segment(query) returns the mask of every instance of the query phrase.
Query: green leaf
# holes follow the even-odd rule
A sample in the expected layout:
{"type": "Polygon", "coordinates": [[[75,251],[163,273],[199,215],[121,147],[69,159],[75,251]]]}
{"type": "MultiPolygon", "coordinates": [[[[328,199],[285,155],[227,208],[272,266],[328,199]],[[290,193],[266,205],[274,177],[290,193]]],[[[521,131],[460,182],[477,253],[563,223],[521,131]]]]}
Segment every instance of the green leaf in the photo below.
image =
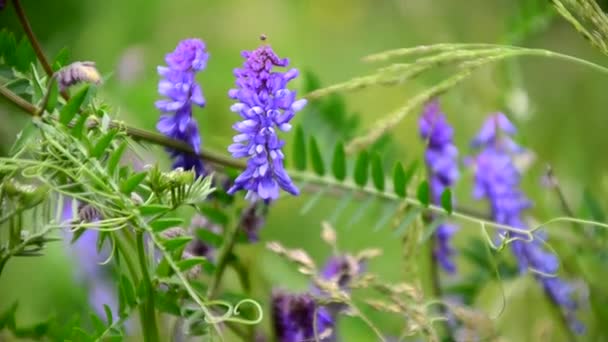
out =
{"type": "Polygon", "coordinates": [[[63,47],[58,53],[53,60],[52,67],[53,71],[57,71],[69,63],[70,53],[71,52],[67,49],[69,48],[63,47]]]}
{"type": "Polygon", "coordinates": [[[384,173],[383,169],[382,160],[378,154],[374,153],[372,157],[371,167],[371,171],[373,183],[376,189],[380,191],[384,191],[385,185],[384,173]]]}
{"type": "Polygon", "coordinates": [[[409,184],[412,179],[418,168],[418,161],[416,160],[412,162],[411,162],[407,169],[405,173],[405,190],[407,191],[409,184]]]}
{"type": "Polygon", "coordinates": [[[178,268],[182,271],[186,271],[198,265],[203,265],[210,262],[205,258],[203,257],[192,257],[194,258],[190,258],[182,260],[177,263],[178,268]]]}
{"type": "Polygon", "coordinates": [[[78,112],[86,97],[89,89],[89,85],[86,85],[75,94],[66,104],[60,111],[59,116],[59,122],[65,125],[68,125],[70,122],[78,112]]]}
{"type": "Polygon", "coordinates": [[[179,236],[181,237],[177,237],[170,239],[164,240],[163,239],[162,244],[167,251],[171,252],[181,248],[185,246],[192,240],[192,236],[179,236]]]}
{"type": "Polygon", "coordinates": [[[314,73],[307,69],[304,73],[304,92],[307,93],[311,92],[320,88],[321,84],[319,78],[314,73]]]}
{"type": "Polygon", "coordinates": [[[301,126],[297,126],[295,132],[294,142],[293,146],[293,150],[294,166],[297,169],[295,170],[304,171],[306,168],[307,159],[305,138],[303,130],[301,126]]]}
{"type": "Polygon", "coordinates": [[[90,314],[91,321],[97,333],[102,333],[105,329],[105,325],[104,323],[96,314],[92,313],[93,314],[90,314]]]}
{"type": "Polygon", "coordinates": [[[361,151],[359,154],[355,163],[354,176],[354,180],[357,185],[361,187],[365,186],[368,180],[368,168],[369,160],[367,151],[361,151]]]}
{"type": "Polygon", "coordinates": [[[124,275],[122,275],[120,279],[120,289],[123,295],[125,300],[128,307],[130,307],[134,306],[137,302],[135,295],[134,287],[130,280],[124,275]]]}
{"type": "Polygon", "coordinates": [[[16,48],[15,52],[16,66],[15,64],[16,69],[24,73],[29,71],[31,64],[36,62],[36,56],[32,47],[27,37],[24,36],[20,41],[16,48]]]}
{"type": "Polygon", "coordinates": [[[417,197],[420,202],[425,206],[428,207],[430,203],[430,190],[428,182],[425,180],[419,184],[417,191],[417,197]]]}
{"type": "Polygon", "coordinates": [[[401,162],[397,162],[394,167],[393,174],[393,187],[395,194],[402,198],[406,197],[406,175],[401,162]]]}
{"type": "Polygon", "coordinates": [[[58,101],[59,92],[57,82],[53,82],[49,90],[49,94],[47,103],[45,109],[50,113],[52,113],[55,108],[57,107],[58,101]]]}
{"type": "Polygon", "coordinates": [[[451,190],[447,187],[443,192],[441,196],[441,203],[442,207],[446,210],[449,215],[451,215],[453,211],[452,194],[451,190]]]}
{"type": "Polygon", "coordinates": [[[171,207],[166,205],[160,204],[150,204],[148,205],[144,205],[139,207],[139,210],[142,215],[147,216],[159,214],[170,211],[171,207]]]}
{"type": "Polygon", "coordinates": [[[309,140],[309,144],[311,161],[313,169],[316,174],[320,176],[324,175],[325,172],[324,163],[316,140],[312,135],[309,140]]]}
{"type": "Polygon", "coordinates": [[[128,195],[129,194],[134,191],[137,186],[146,178],[147,174],[147,172],[144,172],[146,171],[134,174],[127,179],[125,181],[121,183],[120,188],[121,192],[128,195]]]}
{"type": "Polygon", "coordinates": [[[128,141],[123,141],[118,147],[110,156],[108,160],[107,166],[108,172],[110,175],[114,175],[115,172],[123,154],[125,151],[128,145],[128,141]]]}
{"type": "Polygon", "coordinates": [[[332,168],[333,174],[336,179],[343,182],[346,177],[346,158],[343,143],[339,142],[335,147],[332,163],[332,168]]]}
{"type": "Polygon", "coordinates": [[[76,138],[81,139],[84,135],[85,125],[88,118],[84,115],[82,115],[78,117],[76,122],[70,131],[72,135],[76,138]]]}
{"type": "Polygon", "coordinates": [[[16,59],[16,55],[17,43],[15,37],[13,33],[5,30],[6,33],[4,41],[2,43],[3,47],[3,51],[2,51],[5,62],[7,64],[10,66],[16,66],[17,62],[16,59]]]}
{"type": "Polygon", "coordinates": [[[207,229],[201,228],[199,228],[194,231],[194,233],[198,238],[204,242],[205,242],[213,247],[220,247],[223,243],[223,237],[219,234],[213,232],[207,229]]]}
{"type": "Polygon", "coordinates": [[[214,223],[223,226],[227,225],[229,221],[229,218],[223,211],[213,207],[209,206],[202,206],[199,208],[204,217],[205,217],[214,223]]]}
{"type": "Polygon", "coordinates": [[[89,155],[93,158],[100,158],[108,149],[113,139],[119,131],[117,129],[113,129],[108,132],[98,139],[89,155]]]}
{"type": "Polygon", "coordinates": [[[158,233],[163,231],[169,228],[177,227],[181,226],[184,222],[184,220],[180,218],[159,218],[150,223],[150,225],[152,229],[155,233],[158,233]]]}
{"type": "Polygon", "coordinates": [[[37,126],[35,125],[33,121],[29,121],[23,129],[17,136],[17,138],[10,150],[10,156],[15,154],[26,146],[33,138],[37,136],[39,131],[37,126]]]}

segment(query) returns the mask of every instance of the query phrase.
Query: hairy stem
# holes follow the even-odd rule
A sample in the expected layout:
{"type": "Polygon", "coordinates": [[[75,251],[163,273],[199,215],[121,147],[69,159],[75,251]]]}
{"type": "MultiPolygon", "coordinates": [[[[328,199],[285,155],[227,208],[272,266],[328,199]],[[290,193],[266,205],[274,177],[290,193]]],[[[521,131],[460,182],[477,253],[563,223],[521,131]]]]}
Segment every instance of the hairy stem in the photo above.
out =
{"type": "Polygon", "coordinates": [[[145,247],[143,235],[143,231],[137,231],[136,234],[138,259],[139,261],[142,274],[142,279],[145,296],[145,301],[142,305],[144,313],[144,316],[140,317],[143,329],[144,339],[147,342],[155,342],[159,341],[158,330],[156,321],[156,317],[154,299],[154,294],[151,279],[148,270],[148,265],[145,253],[145,247]]]}

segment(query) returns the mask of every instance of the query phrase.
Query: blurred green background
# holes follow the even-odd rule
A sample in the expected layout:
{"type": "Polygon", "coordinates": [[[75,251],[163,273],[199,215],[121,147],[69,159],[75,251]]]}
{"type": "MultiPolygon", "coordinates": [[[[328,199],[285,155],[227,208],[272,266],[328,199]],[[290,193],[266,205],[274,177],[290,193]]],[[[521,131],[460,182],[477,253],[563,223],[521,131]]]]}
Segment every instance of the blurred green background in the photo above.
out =
{"type": "MultiPolygon", "coordinates": [[[[256,47],[263,32],[280,57],[289,57],[293,67],[314,72],[326,86],[372,71],[376,66],[361,62],[364,55],[390,49],[442,42],[473,42],[506,43],[550,49],[606,64],[605,58],[591,48],[564,20],[553,14],[526,20],[526,0],[349,0],[299,1],[295,0],[119,1],[74,1],[47,2],[24,0],[24,6],[48,56],[53,56],[66,46],[71,50],[72,60],[95,60],[101,73],[110,76],[99,95],[114,107],[117,118],[134,125],[153,130],[159,114],[154,107],[157,80],[156,66],[164,63],[163,58],[182,38],[197,37],[206,41],[211,57],[207,68],[199,77],[208,104],[204,110],[196,109],[204,147],[223,152],[231,140],[231,125],[238,117],[228,110],[230,102],[226,94],[233,84],[232,70],[243,62],[239,51],[256,47]]],[[[456,141],[462,155],[469,154],[468,142],[489,112],[506,111],[520,128],[518,139],[536,155],[524,179],[524,188],[537,205],[531,212],[540,221],[562,215],[554,195],[540,184],[546,163],[553,166],[573,207],[581,207],[585,188],[601,199],[608,189],[606,147],[608,143],[605,88],[607,77],[575,64],[536,58],[494,65],[477,72],[474,77],[441,98],[442,107],[456,130],[456,141]]],[[[266,302],[272,285],[305,290],[309,283],[290,264],[264,250],[264,241],[279,240],[287,246],[304,248],[320,263],[332,252],[320,241],[321,221],[329,217],[337,201],[330,198],[302,217],[297,214],[309,195],[285,199],[276,204],[261,235],[263,242],[242,249],[254,275],[253,298],[266,302]]],[[[85,312],[86,291],[73,282],[73,261],[66,257],[65,246],[56,243],[43,259],[12,260],[0,279],[0,310],[17,299],[20,303],[19,320],[25,324],[54,315],[66,317],[75,312],[85,312]]],[[[503,282],[507,306],[496,320],[499,333],[510,341],[533,341],[546,329],[552,342],[564,337],[537,284],[529,276],[503,282]]],[[[371,230],[383,209],[379,207],[356,226],[345,227],[348,217],[357,210],[352,204],[335,224],[341,249],[352,252],[366,247],[380,247],[384,255],[373,262],[369,269],[392,281],[403,280],[405,267],[418,264],[428,294],[427,259],[424,249],[412,259],[403,260],[400,241],[386,228],[376,233],[371,230]]],[[[360,132],[404,103],[406,99],[438,79],[434,74],[394,87],[378,87],[345,95],[348,111],[359,114],[362,122],[360,132]]],[[[407,162],[421,157],[422,147],[417,131],[417,115],[410,115],[393,131],[391,152],[385,158],[407,162]]],[[[5,152],[27,118],[0,106],[0,145],[5,152]]],[[[502,298],[498,282],[489,280],[477,300],[477,307],[492,316],[499,314],[502,298]]],[[[374,341],[371,331],[356,319],[346,317],[341,321],[343,341],[374,341]]],[[[470,200],[471,173],[466,171],[456,189],[457,202],[484,210],[485,206],[470,200]]],[[[473,238],[479,238],[478,227],[462,223],[456,246],[463,249],[473,238]]],[[[383,331],[396,336],[401,323],[396,317],[387,318],[369,313],[383,331]]],[[[581,340],[607,338],[595,324],[589,307],[581,308],[592,333],[581,340]]],[[[0,25],[21,33],[11,6],[0,13],[0,25]]],[[[159,148],[147,153],[148,162],[169,163],[159,148]]],[[[459,258],[460,271],[466,274],[471,268],[463,258],[459,258]]],[[[583,210],[576,213],[588,217],[589,213],[583,210]]],[[[302,77],[294,83],[301,89],[302,77]]]]}

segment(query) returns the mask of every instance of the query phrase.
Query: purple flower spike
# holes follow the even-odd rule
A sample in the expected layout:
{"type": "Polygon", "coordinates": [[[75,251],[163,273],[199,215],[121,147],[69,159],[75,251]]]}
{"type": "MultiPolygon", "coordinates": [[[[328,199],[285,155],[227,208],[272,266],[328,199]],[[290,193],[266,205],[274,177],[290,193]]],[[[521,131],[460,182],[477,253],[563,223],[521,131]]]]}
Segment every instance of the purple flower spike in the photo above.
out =
{"type": "MultiPolygon", "coordinates": [[[[160,117],[157,127],[158,131],[171,138],[182,141],[191,146],[196,153],[200,153],[201,140],[196,120],[192,117],[192,106],[205,107],[205,100],[200,87],[195,80],[196,73],[205,68],[209,57],[204,43],[198,39],[187,39],[180,42],[174,51],[165,57],[168,67],[158,66],[158,72],[161,77],[158,87],[158,93],[166,98],[156,102],[155,107],[165,114],[160,117]]],[[[173,168],[181,167],[186,170],[194,169],[197,175],[204,175],[205,171],[201,160],[194,155],[171,149],[167,149],[173,159],[173,168]]]]}
{"type": "MultiPolygon", "coordinates": [[[[527,228],[522,216],[524,211],[530,207],[531,203],[520,189],[521,174],[513,162],[513,154],[526,152],[513,141],[511,136],[515,133],[515,127],[502,112],[490,116],[483,125],[478,135],[473,141],[472,145],[482,149],[473,159],[471,163],[475,168],[475,182],[473,194],[476,199],[486,199],[490,204],[493,219],[499,223],[519,228],[527,228]]],[[[575,313],[578,306],[573,297],[574,288],[570,283],[556,276],[559,266],[557,257],[543,249],[542,244],[544,235],[537,233],[531,242],[521,240],[511,241],[511,248],[518,262],[519,268],[522,273],[531,269],[536,270],[535,277],[541,283],[546,294],[555,304],[561,307],[574,332],[582,333],[585,327],[577,319],[575,313]]],[[[511,236],[519,237],[511,232],[511,236]]]]}
{"type": "MultiPolygon", "coordinates": [[[[441,196],[445,189],[453,185],[459,176],[458,164],[457,159],[458,155],[458,151],[453,142],[453,129],[448,123],[444,115],[441,111],[438,101],[432,101],[427,104],[419,121],[419,127],[421,138],[427,142],[427,148],[425,152],[425,161],[428,169],[430,186],[433,202],[438,205],[441,200],[441,196]]],[[[434,250],[434,257],[446,272],[451,273],[455,272],[456,268],[452,260],[454,251],[450,244],[451,237],[458,230],[457,226],[449,224],[442,224],[437,229],[434,250]]]]}
{"type": "Polygon", "coordinates": [[[305,99],[296,100],[296,92],[287,89],[287,83],[298,76],[298,72],[295,68],[284,72],[273,71],[274,67],[285,67],[289,64],[287,59],[280,59],[268,45],[263,45],[253,51],[245,51],[241,54],[246,60],[241,69],[235,69],[236,83],[237,88],[229,90],[229,97],[239,101],[231,106],[231,110],[239,114],[243,119],[232,127],[239,133],[233,138],[234,143],[227,148],[234,158],[249,158],[246,170],[236,178],[235,183],[228,191],[231,195],[240,190],[247,190],[246,198],[252,201],[259,199],[269,202],[278,198],[280,188],[294,195],[298,195],[299,191],[286,172],[283,165],[284,156],[282,149],[284,142],[277,137],[277,130],[288,131],[292,128],[289,122],[297,112],[307,104],[305,99]]]}

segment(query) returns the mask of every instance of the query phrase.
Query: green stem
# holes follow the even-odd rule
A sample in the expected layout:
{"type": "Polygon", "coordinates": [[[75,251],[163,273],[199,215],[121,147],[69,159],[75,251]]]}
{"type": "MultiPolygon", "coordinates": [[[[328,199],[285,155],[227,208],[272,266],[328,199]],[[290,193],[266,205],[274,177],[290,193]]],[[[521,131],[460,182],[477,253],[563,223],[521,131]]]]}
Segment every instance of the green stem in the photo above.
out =
{"type": "MultiPolygon", "coordinates": [[[[434,299],[435,297],[438,301],[443,299],[443,292],[441,286],[440,271],[438,263],[436,258],[434,254],[434,249],[437,243],[437,235],[435,232],[430,238],[429,254],[430,258],[429,262],[430,268],[431,287],[434,299]]],[[[447,321],[443,321],[441,325],[443,331],[445,335],[450,341],[454,338],[450,327],[447,321]]],[[[447,317],[447,311],[445,306],[441,305],[439,308],[439,312],[442,317],[447,317]]]]}
{"type": "Polygon", "coordinates": [[[231,231],[227,232],[227,239],[220,252],[218,259],[217,269],[212,278],[208,289],[207,294],[208,299],[212,299],[216,295],[223,276],[225,270],[228,264],[228,261],[234,247],[238,233],[239,229],[239,225],[234,225],[231,231]]]}
{"type": "MultiPolygon", "coordinates": [[[[116,234],[115,243],[120,255],[126,262],[128,271],[131,276],[131,280],[133,284],[139,283],[139,276],[136,265],[132,258],[127,246],[129,243],[122,240],[125,239],[129,240],[128,232],[125,230],[119,232],[124,234],[116,234]]],[[[138,308],[142,333],[146,336],[147,327],[145,319],[146,315],[145,307],[142,305],[138,305],[138,308]]]]}
{"type": "MultiPolygon", "coordinates": [[[[114,127],[121,127],[126,129],[127,134],[136,140],[143,140],[154,144],[172,148],[185,153],[189,153],[220,167],[229,167],[237,169],[243,169],[247,166],[244,162],[232,159],[216,152],[204,150],[197,154],[190,146],[183,142],[169,138],[159,134],[128,126],[115,121],[110,124],[114,127]]],[[[312,186],[314,191],[320,188],[329,188],[336,191],[339,196],[347,193],[364,194],[393,201],[401,201],[419,207],[425,207],[420,201],[412,197],[402,198],[393,193],[379,191],[369,186],[362,188],[350,181],[340,182],[332,178],[318,176],[305,172],[290,170],[289,174],[293,179],[303,181],[307,187],[312,186]]],[[[485,216],[470,210],[456,207],[451,216],[455,218],[470,222],[520,234],[526,237],[532,238],[531,231],[497,223],[489,220],[485,216]]],[[[32,116],[38,112],[39,108],[24,100],[0,84],[0,94],[17,105],[32,116]]],[[[597,222],[568,218],[558,218],[544,223],[545,225],[559,221],[578,222],[592,224],[604,227],[608,226],[597,222]]],[[[426,209],[441,214],[445,214],[445,210],[441,206],[429,205],[426,209]]]]}
{"type": "Polygon", "coordinates": [[[143,231],[139,230],[136,232],[137,250],[138,258],[142,274],[143,285],[145,296],[145,300],[142,306],[145,314],[141,317],[140,316],[145,342],[155,342],[159,341],[158,328],[157,328],[153,288],[148,269],[147,259],[145,253],[145,248],[143,235],[143,231]]]}

